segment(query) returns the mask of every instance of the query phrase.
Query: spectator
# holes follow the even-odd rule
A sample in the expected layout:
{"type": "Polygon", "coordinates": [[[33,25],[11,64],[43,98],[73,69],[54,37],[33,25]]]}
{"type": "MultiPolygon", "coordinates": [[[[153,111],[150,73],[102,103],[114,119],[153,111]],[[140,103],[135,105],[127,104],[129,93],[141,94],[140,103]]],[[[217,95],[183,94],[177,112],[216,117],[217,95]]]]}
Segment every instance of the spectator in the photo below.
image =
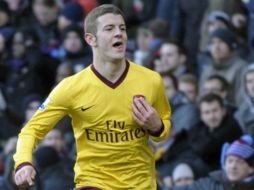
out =
{"type": "Polygon", "coordinates": [[[200,156],[210,169],[211,171],[219,168],[220,166],[219,160],[220,156],[220,153],[223,143],[227,141],[231,142],[240,137],[242,133],[242,131],[239,125],[232,115],[226,113],[225,107],[223,101],[221,97],[215,94],[206,94],[200,98],[199,105],[200,112],[201,116],[201,121],[196,125],[191,128],[188,135],[189,143],[193,150],[200,156]]]}
{"type": "Polygon", "coordinates": [[[137,47],[136,51],[134,53],[134,59],[135,63],[142,65],[146,64],[144,62],[147,57],[148,57],[149,53],[149,47],[152,40],[153,39],[151,34],[148,29],[148,25],[147,27],[145,23],[138,28],[137,33],[136,39],[137,47]]]}
{"type": "Polygon", "coordinates": [[[10,17],[11,15],[10,21],[11,19],[11,25],[15,27],[16,28],[20,28],[26,26],[28,26],[31,20],[32,15],[31,6],[31,1],[29,0],[14,0],[16,1],[10,0],[5,0],[8,4],[11,12],[10,17]]]}
{"type": "Polygon", "coordinates": [[[168,72],[172,73],[178,80],[184,73],[185,75],[188,71],[186,63],[187,61],[187,57],[186,53],[184,49],[177,41],[173,40],[166,40],[168,41],[163,41],[161,44],[159,52],[160,56],[160,60],[155,62],[155,66],[154,70],[160,73],[164,73],[168,72]]]}
{"type": "Polygon", "coordinates": [[[41,50],[45,53],[49,53],[54,49],[55,49],[59,46],[60,42],[59,35],[57,27],[57,20],[58,16],[59,8],[55,0],[34,0],[33,3],[33,14],[35,15],[35,19],[32,20],[32,25],[34,32],[39,38],[40,46],[41,50]]]}
{"type": "Polygon", "coordinates": [[[14,35],[12,43],[12,56],[8,63],[9,71],[7,72],[8,76],[6,84],[6,92],[7,102],[10,107],[21,117],[23,117],[22,111],[22,99],[27,95],[31,93],[37,92],[38,93],[42,92],[41,87],[42,89],[40,77],[35,71],[35,66],[40,53],[36,54],[35,51],[30,52],[30,48],[27,48],[26,43],[28,39],[26,32],[23,30],[17,30],[14,35]],[[33,55],[30,54],[33,52],[33,55]]]}
{"type": "Polygon", "coordinates": [[[218,95],[223,99],[225,107],[226,107],[227,111],[228,112],[232,114],[237,110],[237,108],[230,100],[234,99],[233,98],[231,95],[230,89],[230,85],[226,79],[223,76],[215,74],[209,77],[204,81],[202,89],[203,94],[214,93],[218,95]]]}
{"type": "Polygon", "coordinates": [[[154,69],[155,65],[155,60],[159,58],[159,52],[160,46],[163,41],[169,37],[168,31],[169,29],[168,23],[165,21],[161,19],[153,19],[148,22],[149,39],[150,42],[149,47],[149,53],[148,51],[149,56],[144,60],[144,64],[143,65],[151,69],[154,69]]]}
{"type": "Polygon", "coordinates": [[[172,123],[177,133],[184,129],[188,129],[199,122],[199,113],[197,108],[187,97],[184,93],[178,90],[178,85],[177,80],[173,75],[166,73],[161,73],[163,80],[167,95],[172,108],[172,118],[171,116],[172,123]],[[181,115],[186,114],[184,118],[181,115]]]}
{"type": "Polygon", "coordinates": [[[84,68],[91,64],[92,58],[90,49],[84,41],[83,38],[83,29],[79,26],[75,25],[71,25],[67,27],[66,27],[62,33],[63,45],[59,49],[52,51],[51,56],[59,59],[63,62],[64,61],[70,62],[72,65],[74,72],[76,73],[80,71],[84,68]]]}
{"type": "Polygon", "coordinates": [[[222,157],[226,156],[223,163],[223,170],[215,171],[211,173],[208,177],[201,179],[188,186],[180,187],[176,187],[172,189],[175,190],[216,190],[252,190],[254,187],[254,154],[253,139],[250,135],[246,135],[236,140],[231,144],[230,144],[225,152],[225,156],[222,152],[222,157]]]}
{"type": "Polygon", "coordinates": [[[174,168],[172,174],[172,178],[171,176],[167,176],[163,178],[163,183],[164,185],[162,189],[164,190],[168,190],[170,188],[174,186],[182,186],[192,184],[194,180],[194,172],[192,168],[188,163],[181,162],[177,164],[176,164],[174,168]]]}
{"type": "Polygon", "coordinates": [[[239,107],[239,110],[235,113],[235,117],[241,126],[244,132],[245,133],[252,134],[250,135],[254,136],[254,102],[253,104],[254,96],[254,64],[250,64],[247,68],[247,70],[244,77],[244,85],[245,93],[244,100],[243,104],[239,107]]]}
{"type": "Polygon", "coordinates": [[[247,62],[243,60],[236,54],[236,50],[237,44],[234,34],[230,31],[225,29],[217,29],[212,33],[210,37],[211,43],[211,59],[209,60],[208,67],[201,75],[201,87],[204,80],[210,76],[210,75],[217,74],[225,77],[232,86],[232,90],[234,95],[234,103],[240,105],[242,101],[243,89],[243,84],[242,86],[243,79],[244,69],[247,63],[247,62]]]}
{"type": "Polygon", "coordinates": [[[185,94],[192,103],[195,103],[197,99],[198,95],[198,81],[196,77],[194,75],[190,74],[183,74],[179,79],[179,90],[185,93],[185,94]]]}
{"type": "Polygon", "coordinates": [[[178,163],[173,170],[172,175],[173,182],[174,186],[182,186],[192,184],[195,178],[194,172],[190,165],[186,163],[178,163]]]}
{"type": "Polygon", "coordinates": [[[201,46],[200,50],[203,51],[207,48],[207,43],[209,40],[209,38],[207,30],[207,19],[212,13],[216,11],[220,11],[226,14],[229,18],[229,22],[231,23],[231,18],[233,18],[235,14],[245,12],[244,4],[243,1],[239,0],[208,0],[208,5],[205,12],[205,15],[203,16],[201,30],[202,35],[201,38],[201,46]]]}
{"type": "Polygon", "coordinates": [[[211,11],[205,18],[205,25],[204,23],[205,28],[201,36],[200,44],[200,48],[202,52],[208,51],[209,39],[209,35],[211,35],[211,33],[220,28],[229,29],[231,26],[230,18],[228,14],[223,11],[219,10],[213,10],[215,11],[211,11]]]}

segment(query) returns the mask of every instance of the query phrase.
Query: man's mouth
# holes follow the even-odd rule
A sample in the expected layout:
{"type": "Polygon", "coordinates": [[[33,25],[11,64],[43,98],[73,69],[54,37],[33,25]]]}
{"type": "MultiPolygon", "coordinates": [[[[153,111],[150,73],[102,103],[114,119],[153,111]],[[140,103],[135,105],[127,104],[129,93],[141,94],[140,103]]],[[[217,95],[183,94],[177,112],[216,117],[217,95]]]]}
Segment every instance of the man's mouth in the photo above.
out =
{"type": "Polygon", "coordinates": [[[118,48],[123,46],[123,43],[121,42],[115,42],[114,44],[113,42],[113,47],[114,47],[118,48]]]}

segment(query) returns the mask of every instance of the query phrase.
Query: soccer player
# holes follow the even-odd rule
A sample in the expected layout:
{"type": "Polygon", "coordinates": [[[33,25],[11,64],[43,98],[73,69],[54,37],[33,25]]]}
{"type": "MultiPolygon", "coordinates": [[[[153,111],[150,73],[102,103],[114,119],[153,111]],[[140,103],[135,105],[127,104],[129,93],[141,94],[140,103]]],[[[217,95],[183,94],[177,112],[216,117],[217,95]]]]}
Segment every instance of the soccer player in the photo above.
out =
{"type": "Polygon", "coordinates": [[[170,118],[171,112],[161,78],[159,74],[126,60],[125,54],[127,39],[126,28],[122,13],[116,6],[104,4],[91,11],[85,19],[85,40],[91,46],[93,54],[93,61],[91,65],[80,72],[63,80],[52,92],[21,132],[18,139],[17,150],[14,156],[15,164],[15,183],[20,186],[32,185],[35,177],[36,171],[32,164],[32,153],[38,143],[52,128],[56,122],[66,114],[71,115],[74,133],[76,141],[77,155],[75,169],[75,182],[77,190],[96,189],[110,190],[115,189],[127,189],[152,190],[156,189],[155,164],[153,154],[148,142],[149,137],[156,141],[167,139],[170,129],[170,118]]]}

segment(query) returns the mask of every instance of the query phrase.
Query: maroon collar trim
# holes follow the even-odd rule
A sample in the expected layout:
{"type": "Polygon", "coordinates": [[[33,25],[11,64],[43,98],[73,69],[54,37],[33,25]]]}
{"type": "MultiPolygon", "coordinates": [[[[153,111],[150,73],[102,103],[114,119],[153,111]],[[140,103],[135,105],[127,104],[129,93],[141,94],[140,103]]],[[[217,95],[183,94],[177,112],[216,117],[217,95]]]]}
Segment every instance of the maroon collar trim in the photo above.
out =
{"type": "Polygon", "coordinates": [[[125,78],[128,72],[129,68],[130,65],[128,61],[126,59],[126,67],[124,71],[117,81],[113,83],[113,82],[110,81],[100,74],[95,68],[93,64],[91,65],[91,69],[98,78],[104,83],[108,86],[114,89],[122,83],[122,82],[125,78]]]}

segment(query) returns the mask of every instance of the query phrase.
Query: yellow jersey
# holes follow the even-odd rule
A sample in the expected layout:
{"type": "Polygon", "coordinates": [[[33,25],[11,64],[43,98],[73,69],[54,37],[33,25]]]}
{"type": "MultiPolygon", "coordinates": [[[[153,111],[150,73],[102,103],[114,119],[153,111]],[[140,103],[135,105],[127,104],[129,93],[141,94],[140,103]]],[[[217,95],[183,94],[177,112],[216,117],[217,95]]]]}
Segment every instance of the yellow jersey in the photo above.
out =
{"type": "Polygon", "coordinates": [[[133,97],[137,95],[141,95],[156,109],[160,116],[164,126],[164,128],[159,137],[150,137],[156,141],[164,140],[168,136],[170,129],[170,118],[171,112],[160,75],[155,72],[131,62],[127,61],[126,68],[124,72],[117,82],[113,83],[101,76],[92,65],[80,72],[72,76],[65,79],[57,85],[32,118],[22,130],[19,136],[17,148],[14,158],[16,167],[25,162],[32,162],[32,153],[37,144],[64,115],[68,114],[72,119],[72,124],[76,143],[77,153],[76,163],[74,168],[75,172],[75,179],[76,187],[96,187],[105,190],[135,190],[152,190],[156,189],[155,163],[153,154],[148,142],[149,136],[147,130],[138,125],[131,116],[133,97]]]}

